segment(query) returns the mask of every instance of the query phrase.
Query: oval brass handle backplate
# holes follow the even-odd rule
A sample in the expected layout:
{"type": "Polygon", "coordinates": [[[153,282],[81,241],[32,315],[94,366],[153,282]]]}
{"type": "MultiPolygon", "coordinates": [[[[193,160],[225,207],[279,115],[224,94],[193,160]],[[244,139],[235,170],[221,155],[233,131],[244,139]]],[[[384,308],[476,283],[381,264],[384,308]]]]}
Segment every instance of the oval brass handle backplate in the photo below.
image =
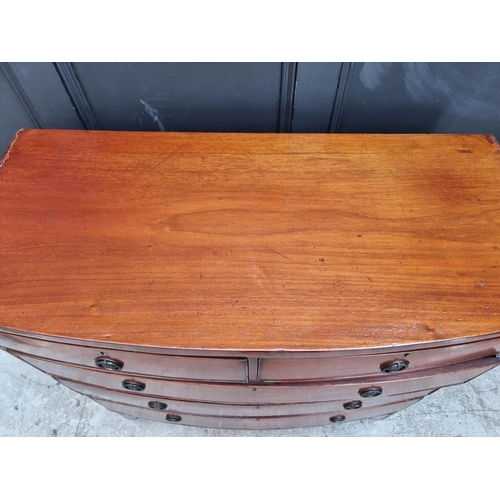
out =
{"type": "Polygon", "coordinates": [[[410,362],[406,360],[400,360],[402,359],[399,360],[391,361],[384,363],[380,366],[380,370],[384,373],[390,373],[399,372],[404,370],[409,366],[410,362]]]}
{"type": "Polygon", "coordinates": [[[341,422],[345,420],[345,416],[343,415],[337,415],[330,417],[329,421],[333,423],[337,422],[341,422]]]}
{"type": "Polygon", "coordinates": [[[100,368],[111,371],[119,371],[123,369],[124,363],[116,359],[113,359],[105,356],[101,356],[94,359],[94,362],[97,367],[100,368]]]}
{"type": "Polygon", "coordinates": [[[167,408],[167,404],[157,401],[149,401],[148,404],[149,408],[156,410],[164,410],[167,408]]]}
{"type": "Polygon", "coordinates": [[[167,421],[172,422],[180,422],[182,419],[182,417],[178,415],[171,414],[167,414],[166,419],[167,421]]]}
{"type": "Polygon", "coordinates": [[[126,380],[122,382],[122,385],[125,389],[138,392],[144,391],[146,387],[146,385],[140,382],[130,380],[126,380]]]}
{"type": "Polygon", "coordinates": [[[381,395],[383,391],[382,388],[378,387],[372,387],[368,388],[360,389],[358,392],[359,395],[364,398],[370,398],[375,397],[381,395]]]}
{"type": "Polygon", "coordinates": [[[343,404],[344,409],[349,410],[353,410],[361,408],[363,404],[362,402],[357,400],[358,401],[353,401],[343,404]]]}

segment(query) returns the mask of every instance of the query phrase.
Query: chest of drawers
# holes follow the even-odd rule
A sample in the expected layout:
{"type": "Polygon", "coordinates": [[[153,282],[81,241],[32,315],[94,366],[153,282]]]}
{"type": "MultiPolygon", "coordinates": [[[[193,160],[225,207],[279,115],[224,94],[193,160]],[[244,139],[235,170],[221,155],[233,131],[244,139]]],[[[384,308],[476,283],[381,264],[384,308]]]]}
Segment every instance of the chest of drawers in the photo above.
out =
{"type": "Polygon", "coordinates": [[[403,409],[441,387],[463,383],[498,365],[500,348],[500,154],[494,137],[479,135],[394,135],[157,133],[27,130],[18,133],[0,162],[0,346],[69,387],[124,415],[198,426],[241,429],[264,429],[327,425],[368,417],[382,417],[403,409]]]}

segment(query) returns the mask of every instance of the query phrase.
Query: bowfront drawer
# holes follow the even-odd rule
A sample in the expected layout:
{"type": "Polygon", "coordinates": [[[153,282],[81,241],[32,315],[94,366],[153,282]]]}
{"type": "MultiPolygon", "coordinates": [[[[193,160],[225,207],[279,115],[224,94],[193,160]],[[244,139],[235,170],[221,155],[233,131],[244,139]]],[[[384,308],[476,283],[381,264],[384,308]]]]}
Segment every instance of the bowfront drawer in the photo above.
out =
{"type": "MultiPolygon", "coordinates": [[[[92,398],[121,403],[146,409],[154,409],[158,411],[165,411],[197,414],[198,415],[248,417],[297,415],[329,412],[356,412],[361,409],[393,403],[401,401],[402,395],[385,396],[382,393],[376,397],[366,398],[354,393],[354,399],[350,400],[331,401],[316,403],[284,404],[246,405],[239,404],[207,403],[169,399],[162,397],[152,397],[145,395],[107,389],[61,378],[57,378],[60,383],[80,393],[92,398]]],[[[411,399],[421,398],[429,394],[433,389],[411,393],[411,399]]]]}
{"type": "Polygon", "coordinates": [[[500,351],[500,339],[492,339],[475,342],[429,349],[401,351],[400,353],[370,355],[298,358],[291,359],[285,357],[281,359],[271,358],[260,358],[259,375],[259,380],[265,382],[273,382],[348,378],[362,376],[372,376],[404,371],[415,371],[442,366],[495,355],[500,351]]]}
{"type": "Polygon", "coordinates": [[[258,430],[316,426],[321,425],[334,425],[340,422],[387,415],[404,409],[419,401],[421,397],[416,399],[404,400],[395,403],[368,408],[352,413],[344,412],[340,413],[334,412],[275,417],[227,417],[207,415],[199,415],[177,412],[160,412],[149,409],[96,399],[97,402],[108,409],[128,416],[156,420],[171,423],[180,423],[185,425],[224,429],[258,430]]]}
{"type": "Polygon", "coordinates": [[[200,357],[154,354],[112,349],[101,350],[97,348],[60,343],[5,333],[0,332],[0,346],[27,354],[92,368],[97,368],[103,371],[112,371],[163,377],[167,378],[215,381],[242,382],[247,382],[247,358],[234,358],[200,357]]]}
{"type": "Polygon", "coordinates": [[[495,356],[453,365],[443,368],[426,370],[421,372],[395,374],[384,377],[366,377],[326,382],[274,385],[266,385],[219,383],[203,383],[192,381],[175,381],[111,372],[105,372],[95,369],[85,368],[53,361],[16,352],[11,353],[30,364],[55,377],[79,381],[83,383],[115,390],[146,394],[152,396],[197,401],[238,404],[253,404],[310,403],[341,400],[348,401],[361,398],[362,391],[378,389],[386,396],[436,389],[441,387],[465,382],[498,365],[500,361],[495,356]]]}

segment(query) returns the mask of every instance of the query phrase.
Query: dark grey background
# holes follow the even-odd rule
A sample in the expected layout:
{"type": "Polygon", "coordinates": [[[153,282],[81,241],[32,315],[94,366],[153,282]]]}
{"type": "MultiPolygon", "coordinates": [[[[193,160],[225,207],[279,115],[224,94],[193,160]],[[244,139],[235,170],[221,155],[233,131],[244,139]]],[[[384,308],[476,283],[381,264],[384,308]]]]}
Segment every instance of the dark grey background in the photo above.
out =
{"type": "Polygon", "coordinates": [[[18,128],[53,128],[166,131],[403,133],[492,133],[500,138],[500,63],[0,63],[0,151],[5,150],[18,128]]]}

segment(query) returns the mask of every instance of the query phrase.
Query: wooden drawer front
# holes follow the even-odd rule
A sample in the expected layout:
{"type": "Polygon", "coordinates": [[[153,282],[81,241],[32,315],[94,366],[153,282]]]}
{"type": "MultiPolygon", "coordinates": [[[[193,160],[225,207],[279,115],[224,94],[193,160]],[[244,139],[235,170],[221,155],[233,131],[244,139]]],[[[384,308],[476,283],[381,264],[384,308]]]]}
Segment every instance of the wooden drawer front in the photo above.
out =
{"type": "Polygon", "coordinates": [[[400,411],[419,401],[421,399],[402,400],[398,402],[359,410],[351,413],[347,412],[332,412],[276,417],[228,417],[199,415],[177,412],[163,412],[97,399],[94,400],[108,409],[129,416],[156,420],[171,423],[178,423],[184,425],[223,429],[259,430],[304,427],[323,425],[338,425],[343,421],[351,421],[371,417],[386,415],[400,411]],[[333,422],[329,420],[336,417],[344,417],[341,422],[333,422]]]}
{"type": "Polygon", "coordinates": [[[123,372],[179,379],[242,382],[247,382],[247,360],[243,358],[227,358],[180,356],[142,353],[110,349],[102,350],[95,348],[54,342],[14,335],[0,332],[0,345],[24,353],[64,362],[96,368],[95,359],[103,356],[108,357],[123,363],[123,372]]]}
{"type": "Polygon", "coordinates": [[[259,380],[265,382],[273,382],[346,378],[370,375],[374,376],[379,375],[384,376],[380,368],[384,363],[399,360],[407,360],[409,364],[405,371],[413,371],[442,366],[493,355],[500,351],[500,338],[445,347],[412,351],[402,351],[398,354],[388,354],[336,357],[304,358],[291,359],[287,358],[277,359],[264,358],[260,359],[259,374],[259,380]]]}
{"type": "MultiPolygon", "coordinates": [[[[322,382],[303,384],[269,385],[207,383],[180,381],[169,381],[144,377],[133,377],[132,381],[144,384],[145,388],[142,393],[158,397],[196,401],[242,404],[312,403],[355,398],[359,390],[374,385],[381,387],[385,396],[436,389],[441,387],[465,382],[498,365],[498,358],[492,357],[449,366],[445,369],[432,369],[421,372],[403,373],[388,376],[382,381],[371,378],[362,378],[330,382],[322,382]]],[[[116,390],[124,390],[122,382],[132,379],[125,374],[113,372],[104,372],[94,369],[85,368],[26,355],[16,352],[12,353],[30,364],[51,375],[116,390]]]]}
{"type": "MultiPolygon", "coordinates": [[[[246,405],[196,402],[169,399],[160,397],[154,398],[140,394],[133,394],[129,392],[111,390],[74,381],[58,378],[60,383],[80,393],[90,397],[139,407],[149,410],[149,404],[159,403],[167,406],[158,410],[170,411],[200,415],[247,417],[295,415],[331,412],[346,412],[344,405],[352,402],[346,400],[315,403],[285,404],[246,405]]],[[[402,400],[402,395],[386,396],[382,395],[374,398],[362,398],[356,393],[352,401],[361,401],[363,409],[397,402],[402,400]]],[[[409,394],[405,399],[412,399],[423,398],[434,390],[426,390],[409,394]]],[[[353,408],[350,412],[360,410],[353,408]]]]}

